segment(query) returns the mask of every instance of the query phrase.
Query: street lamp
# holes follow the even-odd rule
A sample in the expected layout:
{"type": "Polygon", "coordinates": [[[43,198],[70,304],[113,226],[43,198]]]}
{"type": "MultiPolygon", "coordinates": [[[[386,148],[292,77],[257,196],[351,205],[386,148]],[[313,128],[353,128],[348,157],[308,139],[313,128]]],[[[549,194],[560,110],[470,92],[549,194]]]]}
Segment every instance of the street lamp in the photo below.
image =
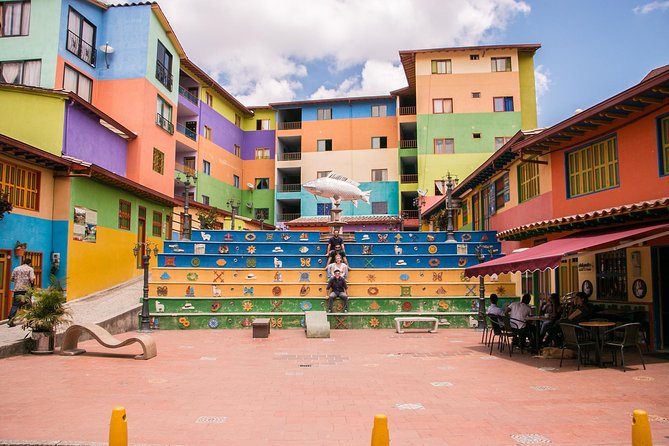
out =
{"type": "Polygon", "coordinates": [[[455,208],[453,207],[454,203],[452,196],[453,188],[458,184],[458,180],[457,176],[451,176],[451,172],[447,172],[446,179],[442,179],[443,182],[446,189],[446,200],[447,222],[447,237],[446,242],[455,242],[454,233],[454,216],[453,212],[455,208]]]}
{"type": "Polygon", "coordinates": [[[149,310],[149,300],[148,296],[149,290],[148,280],[149,264],[152,252],[154,257],[157,257],[158,253],[158,247],[155,243],[146,241],[148,242],[140,242],[136,243],[133,249],[133,253],[136,258],[141,256],[143,272],[143,293],[141,315],[141,320],[139,332],[144,333],[150,333],[149,310]]]}
{"type": "MultiPolygon", "coordinates": [[[[479,302],[478,309],[478,326],[479,328],[483,327],[484,320],[485,316],[485,291],[484,276],[482,273],[479,277],[479,302]]],[[[475,247],[475,254],[477,259],[480,264],[486,261],[486,253],[483,251],[487,251],[490,258],[488,259],[493,259],[493,255],[497,250],[491,245],[479,245],[475,247]]]]}
{"type": "Polygon", "coordinates": [[[231,208],[231,230],[234,230],[235,220],[235,216],[237,215],[239,208],[240,204],[240,200],[232,199],[232,198],[227,201],[227,205],[231,208]]]}
{"type": "Polygon", "coordinates": [[[425,203],[425,199],[426,191],[421,189],[417,189],[418,196],[413,199],[413,205],[417,208],[418,212],[418,230],[421,231],[422,229],[422,207],[425,203]]]}
{"type": "Polygon", "coordinates": [[[182,229],[182,239],[190,240],[191,231],[191,227],[189,209],[189,199],[190,187],[195,184],[196,176],[191,174],[190,172],[185,172],[185,180],[179,180],[184,186],[184,221],[182,229]]]}

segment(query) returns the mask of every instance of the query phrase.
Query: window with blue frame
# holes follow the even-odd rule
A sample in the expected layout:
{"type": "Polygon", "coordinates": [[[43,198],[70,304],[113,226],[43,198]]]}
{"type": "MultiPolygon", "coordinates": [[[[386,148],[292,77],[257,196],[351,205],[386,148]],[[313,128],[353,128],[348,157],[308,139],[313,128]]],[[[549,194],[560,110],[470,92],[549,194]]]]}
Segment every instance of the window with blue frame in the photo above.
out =
{"type": "Polygon", "coordinates": [[[514,112],[513,96],[510,97],[494,97],[494,112],[514,112]]]}
{"type": "Polygon", "coordinates": [[[317,203],[317,215],[330,215],[330,212],[332,208],[332,204],[330,203],[317,203]]]}
{"type": "Polygon", "coordinates": [[[210,175],[211,173],[211,165],[209,161],[205,160],[203,160],[203,173],[207,175],[210,175]]]}

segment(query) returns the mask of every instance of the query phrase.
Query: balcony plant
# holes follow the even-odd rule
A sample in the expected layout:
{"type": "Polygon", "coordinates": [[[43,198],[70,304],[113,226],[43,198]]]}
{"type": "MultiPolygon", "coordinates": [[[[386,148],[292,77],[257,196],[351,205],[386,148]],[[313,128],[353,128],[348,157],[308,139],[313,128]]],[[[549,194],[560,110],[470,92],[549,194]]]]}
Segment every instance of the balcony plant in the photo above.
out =
{"type": "Polygon", "coordinates": [[[4,191],[0,190],[0,220],[4,219],[4,214],[12,212],[13,206],[10,200],[10,191],[4,191]]]}

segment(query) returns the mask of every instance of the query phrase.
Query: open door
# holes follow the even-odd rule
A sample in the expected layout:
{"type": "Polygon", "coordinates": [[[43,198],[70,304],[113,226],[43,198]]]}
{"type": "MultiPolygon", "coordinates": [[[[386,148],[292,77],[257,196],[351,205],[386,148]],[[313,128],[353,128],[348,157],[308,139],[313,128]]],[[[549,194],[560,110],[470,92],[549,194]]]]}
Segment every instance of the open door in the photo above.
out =
{"type": "Polygon", "coordinates": [[[11,262],[11,250],[0,250],[0,320],[7,318],[12,304],[12,296],[9,287],[12,267],[11,262]]]}

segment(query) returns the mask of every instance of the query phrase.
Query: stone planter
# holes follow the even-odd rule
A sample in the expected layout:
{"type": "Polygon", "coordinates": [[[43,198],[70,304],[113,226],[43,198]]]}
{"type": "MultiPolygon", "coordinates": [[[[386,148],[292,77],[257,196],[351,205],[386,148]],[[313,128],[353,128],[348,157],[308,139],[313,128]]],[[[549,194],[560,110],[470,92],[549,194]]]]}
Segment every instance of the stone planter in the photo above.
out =
{"type": "Polygon", "coordinates": [[[50,332],[32,332],[32,345],[31,354],[52,354],[54,350],[54,344],[55,338],[54,333],[50,332]]]}

